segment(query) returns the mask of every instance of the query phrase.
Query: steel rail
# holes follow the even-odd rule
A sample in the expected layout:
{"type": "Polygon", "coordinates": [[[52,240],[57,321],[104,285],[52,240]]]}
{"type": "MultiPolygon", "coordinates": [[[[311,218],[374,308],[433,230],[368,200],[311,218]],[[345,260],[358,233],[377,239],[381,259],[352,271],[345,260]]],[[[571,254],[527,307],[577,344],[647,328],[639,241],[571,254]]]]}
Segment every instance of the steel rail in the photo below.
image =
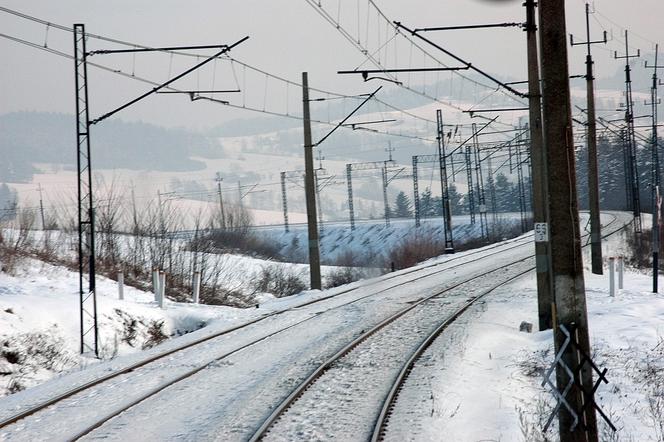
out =
{"type": "Polygon", "coordinates": [[[66,391],[27,409],[0,421],[0,429],[17,422],[59,402],[98,385],[181,351],[191,348],[214,339],[288,312],[339,297],[362,288],[366,288],[402,276],[442,266],[442,268],[415,279],[401,282],[329,309],[325,312],[349,305],[362,300],[414,282],[426,277],[432,276],[490,256],[530,244],[527,240],[532,235],[528,235],[509,240],[510,246],[506,248],[504,242],[472,251],[441,262],[421,265],[390,274],[378,280],[365,285],[359,285],[322,297],[304,302],[281,310],[275,311],[251,320],[209,335],[152,356],[66,391]],[[483,255],[477,259],[466,261],[456,265],[446,267],[446,264],[479,254],[483,255]],[[501,247],[501,250],[488,254],[484,252],[501,247]]]}
{"type": "MultiPolygon", "coordinates": [[[[71,440],[77,440],[89,434],[110,420],[138,404],[159,393],[169,387],[200,372],[204,369],[232,355],[310,320],[319,317],[319,312],[295,323],[252,341],[240,347],[230,351],[190,370],[158,386],[151,389],[145,393],[119,408],[108,413],[75,435],[69,438],[71,440]]],[[[525,245],[529,245],[529,243],[522,243],[487,255],[483,255],[475,260],[467,261],[451,267],[439,270],[417,278],[400,283],[374,293],[371,293],[343,304],[330,308],[322,313],[326,313],[336,309],[344,307],[400,286],[412,283],[439,273],[453,269],[469,263],[479,261],[487,257],[507,251],[525,245]]],[[[407,309],[408,311],[424,302],[425,301],[421,300],[413,304],[407,309]]],[[[468,281],[457,284],[443,291],[444,292],[452,289],[467,282],[468,281]]],[[[506,267],[515,263],[511,263],[499,268],[506,267]]],[[[284,312],[291,311],[286,309],[284,312]]],[[[386,322],[386,324],[393,321],[386,322]]]]}
{"type": "MultiPolygon", "coordinates": [[[[270,429],[301,396],[314,383],[336,362],[374,334],[412,310],[423,304],[439,297],[448,292],[477,279],[483,278],[492,273],[534,258],[532,255],[522,259],[513,261],[462,281],[426,297],[395,313],[359,336],[320,365],[285,398],[262,423],[249,440],[251,442],[258,442],[268,433],[270,429]]],[[[496,285],[482,294],[472,298],[462,307],[439,325],[434,332],[438,331],[438,334],[479,300],[488,294],[518,277],[532,271],[535,267],[529,267],[528,269],[496,285]]],[[[611,225],[617,220],[617,216],[613,215],[613,220],[606,225],[611,225]]],[[[623,230],[624,226],[617,230],[623,230]]]]}
{"type": "Polygon", "coordinates": [[[390,416],[397,397],[403,386],[405,380],[414,367],[415,363],[426,349],[438,338],[441,333],[445,330],[464,313],[478,301],[499,288],[532,271],[536,267],[529,267],[529,268],[498,284],[481,294],[469,299],[466,303],[436,327],[432,333],[422,342],[406,362],[404,366],[397,376],[381,410],[371,438],[371,442],[376,442],[382,439],[390,416]]]}
{"type": "Polygon", "coordinates": [[[263,422],[249,440],[251,442],[256,442],[262,439],[269,431],[269,430],[294,403],[301,397],[303,393],[323,375],[331,366],[376,333],[414,309],[447,293],[480,278],[484,278],[489,274],[499,271],[527,260],[533,259],[533,255],[501,265],[483,273],[470,277],[425,297],[417,301],[393,314],[356,338],[320,365],[285,398],[263,422]]]}
{"type": "MultiPolygon", "coordinates": [[[[421,356],[441,334],[445,330],[477,301],[503,285],[518,278],[536,268],[532,267],[484,293],[470,300],[455,313],[440,324],[420,345],[413,353],[406,362],[395,379],[393,385],[385,399],[372,433],[371,442],[377,442],[383,440],[391,414],[396,403],[398,396],[402,389],[405,381],[413,369],[417,361],[421,356]]],[[[608,233],[602,236],[603,240],[624,229],[633,222],[633,220],[619,228],[608,233]]],[[[617,221],[617,216],[613,215],[613,220],[602,227],[607,227],[617,221]]]]}

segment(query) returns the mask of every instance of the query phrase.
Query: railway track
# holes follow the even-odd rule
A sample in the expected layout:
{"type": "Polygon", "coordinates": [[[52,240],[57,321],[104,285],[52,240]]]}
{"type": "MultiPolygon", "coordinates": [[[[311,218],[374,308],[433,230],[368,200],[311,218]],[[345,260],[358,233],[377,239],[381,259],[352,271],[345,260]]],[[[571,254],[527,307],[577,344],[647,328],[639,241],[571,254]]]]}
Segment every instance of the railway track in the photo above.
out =
{"type": "MultiPolygon", "coordinates": [[[[398,312],[364,333],[319,366],[284,399],[265,420],[252,436],[249,441],[270,440],[291,440],[295,438],[316,438],[312,428],[339,437],[339,432],[352,435],[353,439],[369,439],[376,441],[382,440],[395,402],[408,375],[423,352],[458,318],[484,297],[517,278],[533,270],[534,257],[528,257],[495,268],[482,275],[478,275],[433,294],[398,312]],[[397,369],[382,370],[375,366],[370,370],[360,364],[362,376],[350,376],[345,368],[354,365],[352,352],[361,346],[368,348],[365,352],[371,352],[372,340],[376,340],[375,335],[393,325],[400,320],[399,329],[404,332],[416,330],[410,341],[415,343],[404,346],[411,354],[404,360],[404,353],[394,351],[394,341],[378,346],[390,353],[388,357],[378,355],[377,360],[393,360],[401,356],[402,366],[397,369]],[[445,296],[445,300],[455,296],[461,300],[440,310],[429,310],[424,318],[412,314],[414,310],[440,300],[445,296]],[[334,421],[326,420],[322,415],[320,421],[316,422],[316,410],[333,394],[339,394],[336,404],[326,407],[336,412],[334,421]],[[463,296],[463,293],[474,292],[472,284],[488,277],[494,281],[489,287],[471,296],[463,296]],[[383,399],[377,404],[376,390],[384,389],[384,383],[376,383],[371,380],[393,378],[392,384],[388,390],[382,392],[383,399]],[[426,317],[443,317],[441,320],[426,324],[426,317]],[[362,421],[361,409],[363,404],[367,419],[362,421]],[[345,384],[340,391],[335,390],[334,385],[345,384]],[[415,318],[408,321],[403,320],[409,314],[415,318]],[[378,418],[371,413],[380,408],[378,418]],[[370,385],[370,389],[363,388],[364,383],[370,385]],[[344,409],[350,418],[344,419],[344,409]],[[332,426],[321,430],[319,426],[332,426]],[[288,414],[294,414],[290,420],[288,414]],[[312,427],[311,419],[316,423],[312,427]],[[373,425],[367,426],[369,420],[373,425]],[[373,394],[373,400],[368,399],[373,394]]],[[[603,239],[625,228],[621,227],[603,236],[603,239]]],[[[617,218],[614,214],[612,219],[604,228],[616,222],[617,218]]],[[[404,337],[400,334],[398,343],[403,343],[404,337]]]]}
{"type": "MultiPolygon", "coordinates": [[[[368,287],[381,284],[403,276],[418,272],[424,272],[418,279],[429,277],[434,274],[452,270],[473,261],[472,257],[478,255],[484,257],[510,250],[530,244],[529,239],[531,235],[511,240],[506,244],[493,245],[456,256],[441,262],[426,264],[386,275],[378,281],[371,284],[357,284],[352,287],[318,298],[301,303],[282,310],[278,310],[184,344],[156,354],[132,364],[77,386],[19,412],[0,420],[0,430],[18,421],[56,404],[66,399],[104,383],[137,370],[157,361],[166,359],[179,352],[208,342],[282,315],[294,310],[317,304],[321,304],[332,299],[338,298],[368,287]],[[490,251],[498,248],[497,252],[490,251]]],[[[407,281],[389,285],[361,297],[342,303],[332,308],[339,308],[399,287],[412,282],[407,281]]]]}
{"type": "MultiPolygon", "coordinates": [[[[197,360],[194,367],[152,385],[140,394],[124,401],[121,406],[99,414],[95,421],[67,437],[67,439],[75,439],[85,436],[120,414],[164,390],[235,354],[301,325],[333,310],[340,309],[405,285],[412,284],[440,273],[449,271],[489,257],[531,244],[527,237],[513,240],[508,244],[487,247],[481,250],[459,255],[442,262],[428,264],[387,276],[372,284],[361,284],[284,310],[276,311],[239,325],[195,340],[189,343],[155,355],[102,377],[78,386],[7,418],[0,422],[0,436],[7,434],[2,431],[33,415],[56,408],[66,401],[77,401],[76,397],[84,396],[115,379],[117,385],[126,381],[127,377],[148,376],[155,371],[154,364],[166,364],[175,357],[182,358],[178,353],[206,346],[210,347],[216,339],[238,332],[243,332],[259,323],[271,321],[280,316],[285,316],[309,306],[324,306],[325,302],[332,303],[327,309],[306,315],[289,318],[285,325],[275,323],[273,328],[207,360],[197,360]],[[423,273],[416,278],[391,284],[390,280],[416,272],[423,273]],[[352,298],[352,294],[358,290],[376,286],[377,290],[361,296],[352,298]],[[480,253],[480,258],[471,259],[480,253]],[[341,299],[347,296],[353,299],[341,299]],[[143,370],[149,374],[142,375],[143,370]],[[381,284],[388,286],[380,288],[381,284]]],[[[414,308],[420,305],[425,301],[420,300],[413,303],[414,308]]]]}

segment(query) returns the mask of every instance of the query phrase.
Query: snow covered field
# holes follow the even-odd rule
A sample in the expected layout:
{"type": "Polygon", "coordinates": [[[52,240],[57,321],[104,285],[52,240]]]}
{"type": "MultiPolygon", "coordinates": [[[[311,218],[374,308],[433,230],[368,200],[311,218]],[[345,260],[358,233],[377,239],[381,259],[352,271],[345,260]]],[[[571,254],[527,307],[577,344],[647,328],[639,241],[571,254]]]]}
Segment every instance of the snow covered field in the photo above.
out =
{"type": "MultiPolygon", "coordinates": [[[[317,305],[292,309],[280,316],[237,332],[186,357],[172,357],[145,375],[126,376],[107,391],[100,390],[85,399],[92,404],[99,395],[107,407],[125,397],[199,363],[226,355],[192,378],[165,391],[134,410],[110,421],[98,435],[115,440],[174,440],[182,438],[240,440],[297,381],[341,345],[395,309],[470,272],[484,270],[488,263],[532,254],[530,238],[508,241],[501,258],[488,257],[461,270],[442,271],[426,265],[414,273],[402,272],[352,284],[359,289],[345,294],[346,286],[325,292],[306,292],[290,298],[264,300],[259,309],[238,309],[170,303],[161,312],[149,293],[125,289],[125,301],[115,300],[116,289],[112,281],[103,280],[98,284],[105,306],[103,317],[109,330],[115,330],[115,338],[105,341],[109,352],[117,352],[119,357],[57,379],[1,400],[0,419],[27,405],[156,353],[209,334],[330,294],[340,294],[317,305]],[[150,326],[163,319],[165,335],[191,331],[206,323],[208,327],[142,352],[135,352],[153,337],[150,326]],[[132,345],[122,338],[127,336],[127,318],[142,318],[132,345]],[[242,345],[262,336],[265,341],[242,350],[242,345]],[[285,325],[292,328],[278,332],[285,325]]],[[[442,440],[474,441],[479,440],[544,440],[539,432],[550,407],[550,395],[541,385],[541,374],[553,357],[551,332],[519,333],[521,320],[537,324],[535,278],[529,274],[494,293],[453,325],[425,354],[409,377],[388,426],[387,440],[442,440]]],[[[609,384],[600,386],[599,402],[619,429],[620,440],[662,440],[664,365],[664,296],[649,293],[650,277],[628,270],[624,289],[614,298],[608,297],[608,276],[586,275],[591,334],[596,364],[608,368],[609,384]]],[[[77,274],[35,262],[16,278],[0,274],[0,330],[6,343],[8,334],[45,330],[52,335],[61,334],[69,347],[60,368],[73,368],[68,358],[76,358],[78,320],[70,314],[77,309],[77,274]]],[[[53,411],[47,420],[29,420],[10,431],[0,430],[0,439],[30,440],[44,438],[53,418],[63,429],[83,417],[72,410],[76,401],[53,411]]],[[[616,236],[604,245],[605,257],[624,252],[625,238],[616,236]]],[[[28,386],[41,381],[58,370],[39,370],[19,376],[28,386]]],[[[470,262],[470,255],[460,254],[438,258],[430,263],[470,262]]],[[[3,349],[0,368],[4,372],[13,368],[3,349]]],[[[331,434],[317,433],[326,440],[331,434]]]]}

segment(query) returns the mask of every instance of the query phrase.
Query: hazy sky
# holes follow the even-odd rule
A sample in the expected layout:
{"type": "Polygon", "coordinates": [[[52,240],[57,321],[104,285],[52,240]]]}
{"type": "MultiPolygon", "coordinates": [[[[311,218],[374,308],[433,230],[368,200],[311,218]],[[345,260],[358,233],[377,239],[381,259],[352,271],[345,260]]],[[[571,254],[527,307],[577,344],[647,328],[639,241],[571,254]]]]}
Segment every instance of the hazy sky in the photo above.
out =
{"type": "MultiPolygon", "coordinates": [[[[376,88],[376,81],[364,85],[359,77],[336,75],[338,69],[353,69],[364,60],[363,56],[304,0],[202,0],[187,2],[171,0],[119,0],[103,2],[86,0],[35,1],[3,0],[0,5],[56,23],[70,26],[76,22],[85,23],[88,32],[151,46],[230,43],[248,35],[251,39],[235,49],[231,55],[247,63],[298,82],[301,71],[309,71],[311,85],[349,94],[362,93],[376,88]]],[[[59,57],[0,38],[3,62],[0,66],[0,114],[20,110],[34,110],[73,113],[73,61],[59,57]]],[[[596,0],[597,13],[592,20],[594,38],[600,38],[603,28],[613,33],[614,39],[606,48],[595,47],[598,76],[613,74],[621,65],[612,59],[612,51],[624,48],[621,31],[626,27],[632,32],[631,47],[650,53],[656,40],[664,43],[664,27],[659,23],[664,15],[664,2],[660,0],[596,0]]],[[[514,21],[523,21],[522,1],[460,0],[374,0],[387,16],[412,27],[514,21]]],[[[525,79],[525,41],[523,32],[517,29],[435,33],[428,36],[477,66],[501,76],[525,79]]],[[[206,127],[235,118],[251,118],[257,114],[248,111],[189,101],[186,97],[164,95],[148,99],[117,116],[126,120],[140,120],[166,126],[206,127]]],[[[93,117],[114,108],[150,87],[143,84],[90,70],[90,98],[93,117]]],[[[96,56],[95,61],[161,81],[196,62],[196,58],[170,60],[167,55],[141,55],[135,56],[96,56]]],[[[0,32],[70,53],[74,52],[71,34],[39,25],[0,11],[0,32]]],[[[247,81],[245,99],[268,110],[284,107],[286,96],[291,106],[298,106],[299,92],[254,76],[247,81]]],[[[321,0],[324,8],[342,19],[342,24],[363,39],[366,32],[366,0],[321,0]]],[[[210,65],[208,69],[192,75],[180,86],[210,88],[214,73],[215,88],[234,88],[236,83],[229,67],[210,65]]],[[[584,0],[567,0],[568,31],[585,40],[584,0]]],[[[571,50],[572,72],[583,73],[584,48],[571,50]]],[[[388,47],[389,54],[403,65],[411,56],[408,47],[388,47]]],[[[374,36],[384,32],[372,25],[376,19],[369,13],[369,32],[374,36]]],[[[225,97],[236,103],[241,103],[241,93],[225,97]]],[[[412,82],[431,82],[436,78],[430,75],[412,82]]],[[[90,41],[90,49],[101,47],[97,41],[90,41]]],[[[242,82],[242,69],[237,69],[238,82],[242,82]]],[[[409,64],[416,67],[419,61],[410,59],[409,64]]]]}

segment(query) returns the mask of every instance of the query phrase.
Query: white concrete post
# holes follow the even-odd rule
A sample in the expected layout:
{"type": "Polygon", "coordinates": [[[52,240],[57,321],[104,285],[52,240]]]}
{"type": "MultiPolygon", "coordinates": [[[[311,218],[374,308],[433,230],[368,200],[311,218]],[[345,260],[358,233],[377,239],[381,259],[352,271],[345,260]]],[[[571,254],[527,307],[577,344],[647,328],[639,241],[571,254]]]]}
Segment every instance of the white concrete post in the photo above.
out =
{"type": "Polygon", "coordinates": [[[155,302],[158,302],[159,298],[160,291],[159,284],[159,273],[158,269],[154,268],[152,272],[154,298],[155,302]]]}
{"type": "Polygon", "coordinates": [[[615,296],[615,258],[610,256],[609,261],[609,277],[610,279],[609,284],[610,292],[610,296],[613,297],[615,296]]]}
{"type": "Polygon", "coordinates": [[[622,256],[618,257],[618,289],[623,289],[624,287],[623,281],[624,269],[624,259],[622,256]]]}
{"type": "Polygon", "coordinates": [[[199,302],[200,292],[200,288],[201,276],[200,272],[196,271],[194,274],[193,285],[193,303],[198,304],[199,302]]]}
{"type": "Polygon", "coordinates": [[[161,271],[159,273],[159,296],[158,303],[160,308],[164,308],[164,301],[165,295],[166,281],[165,272],[161,271]]]}
{"type": "Polygon", "coordinates": [[[118,288],[119,298],[120,300],[124,300],[124,275],[122,271],[120,271],[118,275],[118,288]]]}

